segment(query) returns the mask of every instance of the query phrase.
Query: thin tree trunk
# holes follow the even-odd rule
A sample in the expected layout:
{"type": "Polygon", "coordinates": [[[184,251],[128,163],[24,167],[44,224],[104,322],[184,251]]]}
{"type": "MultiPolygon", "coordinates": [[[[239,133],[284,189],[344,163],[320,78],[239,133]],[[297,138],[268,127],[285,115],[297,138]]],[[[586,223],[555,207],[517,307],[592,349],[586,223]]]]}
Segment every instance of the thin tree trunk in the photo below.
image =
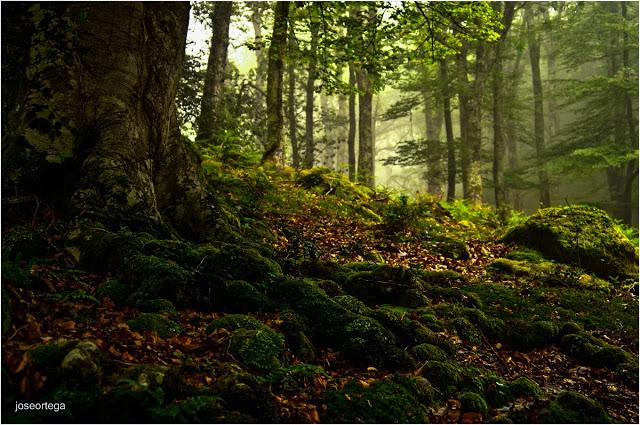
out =
{"type": "Polygon", "coordinates": [[[465,43],[460,52],[456,57],[456,70],[457,74],[459,107],[461,144],[460,147],[460,161],[463,190],[463,199],[469,199],[470,195],[470,181],[469,172],[471,159],[469,137],[469,125],[470,105],[469,92],[470,88],[468,78],[467,47],[465,43]]]}
{"type": "Polygon", "coordinates": [[[446,59],[441,60],[439,65],[440,73],[440,78],[442,83],[443,113],[444,118],[447,144],[447,201],[452,202],[455,198],[456,172],[456,165],[455,144],[451,114],[450,95],[448,68],[448,64],[446,59]]]}
{"type": "Polygon", "coordinates": [[[357,124],[356,117],[356,94],[353,90],[356,86],[356,71],[354,65],[350,62],[348,66],[349,70],[349,86],[353,89],[349,95],[348,104],[349,123],[347,144],[348,146],[348,173],[350,181],[355,181],[356,175],[356,155],[355,151],[356,131],[357,124]]]}
{"type": "Polygon", "coordinates": [[[256,61],[256,86],[261,90],[265,91],[265,82],[264,78],[267,72],[268,62],[265,52],[265,44],[262,35],[262,16],[265,10],[265,3],[256,1],[254,2],[248,2],[252,11],[251,20],[254,31],[254,38],[256,61]]]}
{"type": "Polygon", "coordinates": [[[3,175],[3,184],[41,197],[47,202],[64,208],[70,215],[98,221],[113,227],[124,225],[150,229],[172,229],[187,237],[200,239],[206,237],[213,211],[206,190],[199,157],[190,144],[181,138],[176,117],[175,97],[183,61],[190,7],[188,3],[132,3],[79,3],[41,4],[49,13],[35,25],[30,54],[35,55],[41,46],[58,56],[49,65],[32,57],[26,70],[27,93],[21,105],[22,114],[16,124],[22,137],[2,140],[16,156],[11,167],[20,165],[21,153],[29,152],[23,179],[10,181],[16,175],[3,175]],[[70,22],[71,43],[50,34],[53,22],[70,22]],[[43,129],[33,111],[48,111],[51,128],[43,129]],[[56,81],[55,86],[45,85],[42,81],[56,81]],[[62,61],[66,57],[74,60],[62,61]]]}
{"type": "Polygon", "coordinates": [[[272,38],[269,50],[267,89],[267,148],[264,153],[262,161],[275,161],[277,155],[281,148],[282,140],[283,123],[282,86],[284,61],[287,41],[287,23],[289,7],[289,2],[284,1],[276,3],[272,38]]]}
{"type": "MultiPolygon", "coordinates": [[[[506,134],[506,143],[508,166],[508,170],[513,173],[519,166],[518,143],[518,138],[516,132],[516,120],[514,114],[513,107],[507,115],[505,130],[506,134]]],[[[509,80],[508,92],[516,97],[520,82],[520,77],[522,74],[524,65],[522,59],[523,54],[522,50],[518,50],[515,58],[513,68],[509,80]]],[[[506,196],[511,202],[513,209],[522,210],[522,201],[519,189],[509,187],[505,185],[506,196]]]]}
{"type": "Polygon", "coordinates": [[[314,166],[315,158],[314,123],[314,111],[315,83],[317,76],[317,57],[319,28],[319,23],[310,18],[309,24],[311,33],[310,54],[310,59],[308,69],[308,74],[306,88],[306,99],[305,114],[306,118],[305,125],[305,148],[304,167],[311,168],[314,166]]]}
{"type": "Polygon", "coordinates": [[[359,118],[358,122],[359,130],[358,138],[359,142],[358,163],[357,178],[358,182],[370,187],[374,187],[375,183],[373,132],[373,94],[372,87],[367,70],[362,68],[357,71],[357,76],[358,88],[360,92],[358,103],[359,103],[359,118]]]}
{"type": "Polygon", "coordinates": [[[287,112],[289,127],[289,136],[292,148],[292,162],[294,168],[300,168],[300,153],[297,134],[296,98],[296,80],[295,63],[291,57],[291,52],[295,51],[297,48],[295,39],[292,33],[290,33],[289,40],[289,60],[287,65],[288,85],[288,91],[287,95],[288,99],[287,104],[287,112]]]}
{"type": "Polygon", "coordinates": [[[224,115],[222,101],[227,62],[227,52],[229,41],[229,28],[233,2],[216,2],[211,23],[213,28],[208,61],[204,84],[200,114],[198,121],[198,131],[197,140],[204,144],[220,144],[217,139],[218,133],[222,130],[221,126],[224,115]]]}
{"type": "Polygon", "coordinates": [[[339,93],[338,98],[337,126],[338,126],[336,162],[337,167],[337,171],[344,174],[348,174],[348,134],[349,130],[348,107],[348,100],[346,95],[340,94],[339,93]]]}
{"type": "Polygon", "coordinates": [[[442,124],[442,114],[437,112],[441,109],[439,107],[436,111],[435,105],[434,94],[431,90],[424,90],[423,94],[427,147],[427,192],[439,199],[442,197],[442,185],[443,181],[442,162],[442,152],[440,140],[440,136],[442,124]]]}
{"type": "Polygon", "coordinates": [[[531,6],[528,6],[525,12],[525,19],[527,23],[529,52],[531,66],[534,103],[534,137],[537,162],[540,198],[540,202],[543,207],[550,207],[550,195],[549,180],[545,165],[542,158],[545,147],[545,129],[543,105],[543,94],[540,70],[540,42],[538,37],[533,28],[534,18],[534,12],[531,6]]]}

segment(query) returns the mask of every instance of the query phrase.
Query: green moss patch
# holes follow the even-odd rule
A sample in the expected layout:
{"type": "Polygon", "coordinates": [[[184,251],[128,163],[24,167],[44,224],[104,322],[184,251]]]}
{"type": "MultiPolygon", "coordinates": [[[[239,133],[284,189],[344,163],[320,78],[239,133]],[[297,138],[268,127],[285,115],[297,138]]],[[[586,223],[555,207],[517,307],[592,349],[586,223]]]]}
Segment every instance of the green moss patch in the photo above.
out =
{"type": "Polygon", "coordinates": [[[540,321],[528,322],[520,320],[514,320],[507,323],[507,342],[513,349],[520,350],[529,350],[541,346],[553,344],[556,340],[558,335],[558,328],[553,322],[545,321],[540,321]]]}
{"type": "Polygon", "coordinates": [[[635,248],[631,243],[616,227],[613,222],[605,212],[596,208],[584,206],[565,207],[541,209],[521,224],[511,229],[503,239],[508,242],[513,242],[539,251],[549,258],[579,266],[603,278],[635,278],[638,273],[638,259],[635,248]]]}
{"type": "Polygon", "coordinates": [[[522,376],[512,381],[509,385],[510,390],[513,395],[517,397],[537,397],[540,393],[540,389],[537,383],[529,378],[522,376]]]}
{"type": "Polygon", "coordinates": [[[486,417],[488,413],[488,407],[486,402],[482,396],[476,393],[472,392],[463,392],[459,397],[461,404],[461,410],[464,412],[476,412],[481,413],[483,417],[486,417]]]}
{"type": "Polygon", "coordinates": [[[562,392],[547,407],[539,413],[539,419],[541,423],[609,423],[610,419],[602,407],[596,402],[580,394],[573,392],[562,392]]]}
{"type": "Polygon", "coordinates": [[[620,365],[631,361],[631,355],[619,347],[607,343],[586,333],[581,333],[577,334],[568,334],[562,337],[560,341],[560,348],[564,353],[594,366],[614,369],[620,365]]]}
{"type": "Polygon", "coordinates": [[[135,318],[127,322],[131,330],[139,332],[144,332],[149,331],[156,332],[160,337],[164,338],[169,337],[178,333],[181,332],[181,327],[175,322],[157,313],[143,313],[135,318]]]}
{"type": "Polygon", "coordinates": [[[227,314],[214,320],[207,326],[206,330],[209,334],[219,328],[223,328],[229,331],[233,331],[240,328],[251,329],[255,329],[255,330],[264,328],[265,326],[262,322],[250,316],[239,314],[227,314]]]}
{"type": "Polygon", "coordinates": [[[274,369],[280,365],[279,357],[281,356],[284,350],[284,336],[266,327],[260,329],[238,329],[232,333],[229,346],[229,352],[234,358],[252,369],[259,371],[266,371],[274,369]]]}

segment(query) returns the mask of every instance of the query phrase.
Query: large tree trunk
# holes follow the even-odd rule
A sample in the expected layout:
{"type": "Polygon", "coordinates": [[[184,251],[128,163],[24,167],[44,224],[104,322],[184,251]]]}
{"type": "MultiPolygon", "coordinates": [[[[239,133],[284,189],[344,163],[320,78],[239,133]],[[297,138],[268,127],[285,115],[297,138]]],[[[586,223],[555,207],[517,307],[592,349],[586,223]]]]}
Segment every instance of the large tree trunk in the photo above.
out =
{"type": "Polygon", "coordinates": [[[314,166],[315,158],[314,123],[314,111],[315,83],[317,76],[317,57],[319,28],[319,23],[312,18],[309,21],[311,36],[310,51],[310,55],[306,88],[306,99],[305,114],[306,118],[305,125],[305,155],[304,164],[306,168],[311,168],[314,166]]]}
{"type": "MultiPolygon", "coordinates": [[[[515,108],[508,108],[506,111],[506,121],[505,125],[506,141],[505,147],[506,147],[508,167],[509,172],[514,173],[519,167],[518,139],[516,129],[516,125],[515,108]]],[[[522,59],[523,55],[523,51],[518,49],[509,78],[508,91],[511,95],[516,97],[520,83],[520,77],[523,71],[523,63],[522,59]]],[[[514,209],[522,210],[522,198],[519,188],[510,187],[505,183],[505,196],[511,203],[514,209]]]]}
{"type": "Polygon", "coordinates": [[[287,23],[289,8],[289,2],[283,1],[276,3],[272,37],[269,52],[267,87],[267,147],[263,155],[263,162],[268,161],[276,161],[276,155],[280,152],[282,144],[283,120],[283,113],[282,86],[284,66],[284,62],[287,40],[287,23]]]}
{"type": "Polygon", "coordinates": [[[458,97],[460,124],[460,136],[461,140],[460,153],[460,158],[461,172],[463,187],[463,199],[469,199],[470,195],[470,173],[469,173],[471,158],[469,138],[469,129],[470,103],[471,103],[469,94],[470,90],[470,86],[468,78],[467,46],[463,45],[461,52],[456,57],[456,68],[458,88],[458,97]]]}
{"type": "Polygon", "coordinates": [[[296,80],[295,63],[290,54],[297,49],[297,44],[294,36],[292,32],[290,32],[289,39],[289,49],[290,55],[287,67],[288,82],[287,105],[287,112],[289,128],[289,136],[292,148],[292,159],[293,167],[298,168],[300,167],[300,148],[298,143],[296,107],[296,80]]]}
{"type": "Polygon", "coordinates": [[[267,73],[268,61],[265,52],[265,43],[262,34],[262,17],[264,13],[268,8],[268,3],[257,1],[252,2],[247,2],[252,12],[251,15],[251,21],[254,32],[254,43],[256,59],[256,86],[263,91],[265,90],[265,77],[267,73]]]}
{"type": "Polygon", "coordinates": [[[527,23],[528,41],[529,53],[531,66],[534,103],[534,141],[537,160],[540,200],[542,207],[550,207],[550,193],[548,173],[542,159],[545,146],[545,129],[543,105],[543,94],[540,67],[540,40],[533,27],[534,12],[530,4],[525,11],[525,19],[527,23]]]}
{"type": "MultiPolygon", "coordinates": [[[[356,173],[356,158],[355,147],[357,123],[356,118],[356,95],[354,90],[350,92],[348,102],[348,107],[349,123],[347,144],[348,146],[348,173],[350,181],[355,181],[356,173]]],[[[356,86],[356,71],[354,65],[350,62],[348,66],[349,78],[349,85],[353,90],[356,86]]]]}
{"type": "Polygon", "coordinates": [[[357,78],[358,88],[360,92],[358,101],[359,107],[359,119],[358,123],[359,131],[358,138],[359,142],[358,163],[357,178],[358,182],[370,187],[374,187],[375,183],[374,143],[373,138],[373,91],[371,82],[366,69],[361,68],[357,70],[357,78]]]}
{"type": "Polygon", "coordinates": [[[441,60],[439,65],[440,69],[440,77],[442,84],[443,112],[444,120],[445,124],[447,152],[447,201],[452,202],[455,198],[456,172],[456,167],[455,144],[451,113],[451,106],[450,101],[451,97],[449,85],[448,63],[446,59],[441,60]]]}
{"type": "Polygon", "coordinates": [[[189,3],[114,3],[34,3],[30,8],[40,19],[35,19],[28,67],[24,78],[25,96],[19,103],[20,113],[14,115],[14,132],[3,135],[3,156],[14,172],[2,174],[5,193],[33,193],[65,209],[70,214],[117,226],[123,224],[168,229],[172,227],[184,235],[195,238],[205,236],[209,207],[198,155],[188,143],[181,139],[176,119],[175,97],[183,59],[189,15],[189,3]],[[45,47],[50,54],[43,58],[36,46],[45,47]]]}
{"type": "Polygon", "coordinates": [[[338,97],[337,126],[338,126],[337,135],[336,163],[337,171],[344,174],[348,174],[348,138],[349,126],[347,96],[343,94],[339,94],[338,97]]]}
{"type": "MultiPolygon", "coordinates": [[[[430,87],[426,87],[422,92],[424,105],[426,142],[427,142],[427,192],[439,199],[442,197],[443,172],[442,165],[442,150],[440,138],[443,117],[441,108],[436,106],[439,104],[437,95],[430,87]]],[[[427,69],[426,72],[431,72],[427,69]]]]}
{"type": "Polygon", "coordinates": [[[220,144],[217,140],[218,134],[222,129],[224,114],[222,107],[223,93],[227,62],[227,52],[229,41],[229,28],[233,2],[216,2],[211,22],[212,26],[212,35],[203,91],[200,114],[198,121],[198,133],[197,140],[205,144],[220,144]]]}

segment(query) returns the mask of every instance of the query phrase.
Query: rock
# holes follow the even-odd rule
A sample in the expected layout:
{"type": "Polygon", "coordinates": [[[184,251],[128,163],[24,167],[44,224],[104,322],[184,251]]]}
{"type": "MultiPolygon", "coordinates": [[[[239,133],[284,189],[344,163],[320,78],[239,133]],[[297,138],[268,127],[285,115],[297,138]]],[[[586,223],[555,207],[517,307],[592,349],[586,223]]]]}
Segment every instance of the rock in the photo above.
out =
{"type": "Polygon", "coordinates": [[[541,346],[553,344],[556,340],[558,335],[558,328],[553,322],[541,321],[528,322],[521,320],[512,320],[507,323],[506,335],[508,343],[513,349],[520,350],[529,350],[541,346]]]}
{"type": "Polygon", "coordinates": [[[432,361],[446,361],[448,357],[447,353],[443,350],[436,346],[431,344],[424,343],[413,347],[411,351],[419,362],[432,361]]]}
{"type": "Polygon", "coordinates": [[[430,421],[427,407],[416,399],[408,388],[392,380],[384,380],[365,386],[356,381],[349,381],[341,391],[329,390],[325,395],[324,402],[327,406],[327,410],[321,418],[322,422],[343,423],[426,423],[430,421]]]}
{"type": "Polygon", "coordinates": [[[131,330],[139,332],[152,331],[157,333],[161,338],[166,338],[181,332],[181,327],[175,322],[157,313],[142,313],[134,319],[130,320],[127,322],[131,330]]]}
{"type": "Polygon", "coordinates": [[[429,300],[423,292],[421,285],[415,274],[411,270],[398,267],[393,267],[385,265],[370,265],[367,270],[351,273],[342,286],[347,293],[370,305],[393,304],[412,308],[425,306],[429,304],[429,300]]]}
{"type": "Polygon", "coordinates": [[[430,361],[425,364],[422,370],[422,375],[433,385],[438,388],[441,394],[446,397],[454,393],[457,387],[460,383],[462,379],[462,368],[457,364],[449,362],[430,361]]]}
{"type": "Polygon", "coordinates": [[[592,365],[598,367],[613,369],[620,365],[631,361],[631,355],[619,347],[607,343],[586,333],[582,332],[577,334],[568,334],[562,337],[560,341],[560,345],[561,351],[568,355],[592,365]]]}
{"type": "Polygon", "coordinates": [[[96,387],[100,385],[102,381],[102,369],[100,365],[100,352],[98,348],[94,343],[87,341],[77,342],[74,348],[67,353],[60,364],[59,377],[66,386],[71,388],[88,387],[96,387]]]}
{"type": "Polygon", "coordinates": [[[229,346],[229,352],[233,357],[246,366],[257,371],[265,371],[272,370],[280,365],[279,359],[282,355],[284,350],[284,336],[272,330],[265,326],[260,329],[238,329],[232,333],[229,346]]]}
{"type": "Polygon", "coordinates": [[[472,392],[463,392],[459,397],[461,404],[461,408],[462,412],[477,412],[482,414],[483,418],[486,418],[488,411],[488,407],[486,402],[482,396],[476,393],[472,392]]]}
{"type": "Polygon", "coordinates": [[[541,423],[609,423],[610,419],[602,407],[596,402],[580,394],[573,392],[562,392],[548,406],[539,413],[539,419],[541,423]]]}
{"type": "Polygon", "coordinates": [[[207,333],[211,333],[219,328],[223,328],[229,331],[233,331],[240,328],[251,329],[261,329],[266,326],[260,321],[250,316],[241,314],[225,314],[225,315],[210,322],[206,329],[207,333]]]}
{"type": "Polygon", "coordinates": [[[503,241],[516,243],[539,251],[549,258],[578,266],[605,279],[614,278],[619,279],[636,278],[638,274],[638,258],[635,247],[615,226],[613,222],[605,212],[596,208],[584,206],[565,207],[541,209],[521,224],[509,230],[503,241]]]}
{"type": "Polygon", "coordinates": [[[537,397],[540,393],[540,389],[537,383],[527,377],[521,376],[510,383],[509,387],[512,394],[517,397],[537,397]]]}
{"type": "Polygon", "coordinates": [[[253,285],[243,280],[234,280],[225,282],[221,295],[219,303],[221,308],[225,311],[239,313],[252,313],[266,311],[271,309],[271,302],[266,296],[253,285]]]}

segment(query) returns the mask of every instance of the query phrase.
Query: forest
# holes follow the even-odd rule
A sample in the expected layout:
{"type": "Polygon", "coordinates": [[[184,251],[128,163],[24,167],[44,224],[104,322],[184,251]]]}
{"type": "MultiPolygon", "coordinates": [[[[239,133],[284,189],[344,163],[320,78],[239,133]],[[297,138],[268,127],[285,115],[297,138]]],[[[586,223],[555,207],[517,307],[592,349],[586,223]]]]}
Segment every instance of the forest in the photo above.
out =
{"type": "Polygon", "coordinates": [[[2,423],[635,423],[639,422],[638,128],[639,2],[435,1],[317,1],[193,2],[1,2],[2,192],[1,307],[2,355],[2,423]]]}

